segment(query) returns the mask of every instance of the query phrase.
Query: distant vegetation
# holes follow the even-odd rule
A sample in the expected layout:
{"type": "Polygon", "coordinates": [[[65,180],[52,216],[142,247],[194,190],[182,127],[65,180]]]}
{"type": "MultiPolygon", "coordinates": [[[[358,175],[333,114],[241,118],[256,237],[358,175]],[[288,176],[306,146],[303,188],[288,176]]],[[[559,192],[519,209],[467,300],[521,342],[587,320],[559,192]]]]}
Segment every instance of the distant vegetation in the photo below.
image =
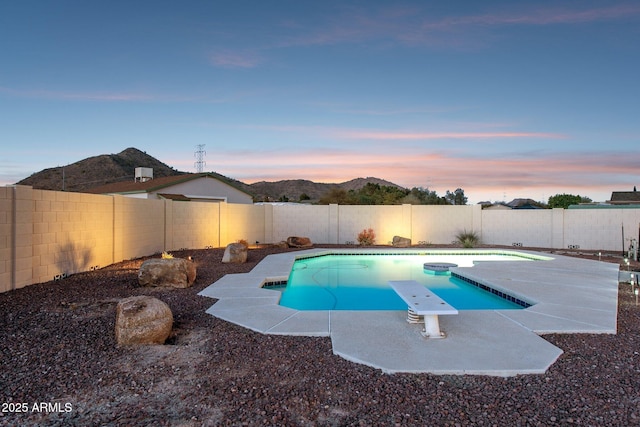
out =
{"type": "Polygon", "coordinates": [[[361,188],[348,191],[342,188],[333,188],[320,198],[319,203],[324,204],[357,205],[394,205],[403,204],[426,205],[444,205],[457,204],[464,205],[467,201],[463,190],[459,188],[452,193],[447,191],[446,196],[442,197],[438,196],[436,192],[419,187],[415,187],[410,190],[394,186],[388,186],[375,183],[368,183],[361,188]]]}
{"type": "Polygon", "coordinates": [[[578,195],[564,194],[557,194],[548,198],[548,208],[562,208],[566,209],[568,206],[583,203],[588,203],[593,201],[589,198],[578,195]]]}

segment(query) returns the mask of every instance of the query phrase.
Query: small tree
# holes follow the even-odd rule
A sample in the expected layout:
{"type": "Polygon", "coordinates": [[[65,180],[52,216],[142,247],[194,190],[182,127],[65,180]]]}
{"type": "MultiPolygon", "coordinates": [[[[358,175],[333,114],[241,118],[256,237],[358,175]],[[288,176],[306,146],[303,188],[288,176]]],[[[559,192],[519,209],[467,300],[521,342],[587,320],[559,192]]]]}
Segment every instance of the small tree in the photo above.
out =
{"type": "Polygon", "coordinates": [[[453,205],[466,205],[468,199],[464,194],[464,190],[460,188],[458,188],[452,193],[447,190],[445,197],[448,202],[453,205]]]}
{"type": "Polygon", "coordinates": [[[548,208],[562,208],[566,209],[571,205],[582,203],[587,203],[593,201],[587,197],[583,197],[579,195],[565,194],[557,194],[549,197],[548,204],[548,208]]]}

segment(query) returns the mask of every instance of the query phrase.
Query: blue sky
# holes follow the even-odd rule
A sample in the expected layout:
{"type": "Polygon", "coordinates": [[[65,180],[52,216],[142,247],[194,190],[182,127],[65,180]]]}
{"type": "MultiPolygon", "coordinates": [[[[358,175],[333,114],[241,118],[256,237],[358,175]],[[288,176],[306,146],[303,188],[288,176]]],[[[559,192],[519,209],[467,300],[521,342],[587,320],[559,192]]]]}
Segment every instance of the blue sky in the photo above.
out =
{"type": "Polygon", "coordinates": [[[194,172],[196,145],[205,144],[205,168],[245,182],[302,178],[322,182],[340,182],[365,175],[379,177],[407,187],[427,187],[441,194],[462,187],[471,202],[529,197],[540,201],[558,193],[580,194],[602,202],[614,191],[632,189],[640,180],[640,3],[633,1],[454,1],[385,2],[367,1],[163,1],[0,1],[0,185],[12,184],[40,170],[135,147],[180,170],[194,172]]]}

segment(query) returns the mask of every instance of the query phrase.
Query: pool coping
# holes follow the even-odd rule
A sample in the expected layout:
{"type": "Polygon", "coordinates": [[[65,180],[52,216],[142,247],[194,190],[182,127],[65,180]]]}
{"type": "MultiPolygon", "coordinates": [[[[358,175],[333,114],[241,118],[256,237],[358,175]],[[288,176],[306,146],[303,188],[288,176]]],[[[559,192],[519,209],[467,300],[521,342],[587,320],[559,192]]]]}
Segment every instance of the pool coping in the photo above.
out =
{"type": "Polygon", "coordinates": [[[618,266],[614,264],[525,250],[485,249],[459,249],[375,248],[363,249],[341,248],[318,248],[313,249],[269,255],[248,273],[226,275],[202,291],[198,295],[219,299],[206,311],[211,315],[261,333],[268,334],[332,337],[333,352],[349,360],[378,368],[387,373],[404,372],[427,372],[437,374],[472,374],[506,376],[521,374],[544,373],[563,352],[539,336],[554,333],[616,333],[617,319],[618,266]],[[450,270],[468,280],[487,285],[533,304],[528,308],[517,310],[481,310],[463,311],[455,316],[441,316],[441,328],[447,332],[447,339],[431,340],[420,337],[420,326],[406,323],[406,311],[301,311],[279,306],[280,291],[262,288],[267,283],[285,283],[296,259],[331,254],[371,253],[380,254],[393,253],[447,254],[492,253],[496,252],[545,258],[536,262],[500,261],[500,269],[492,268],[492,262],[478,262],[472,267],[457,267],[450,270]]]}

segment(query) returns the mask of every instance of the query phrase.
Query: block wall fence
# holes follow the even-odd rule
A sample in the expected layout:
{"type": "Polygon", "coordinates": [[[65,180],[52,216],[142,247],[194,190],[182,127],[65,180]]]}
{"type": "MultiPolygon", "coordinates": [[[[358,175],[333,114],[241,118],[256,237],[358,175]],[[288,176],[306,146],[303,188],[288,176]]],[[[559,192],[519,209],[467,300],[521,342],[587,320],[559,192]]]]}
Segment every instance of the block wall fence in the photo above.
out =
{"type": "Polygon", "coordinates": [[[280,242],[290,236],[307,236],[315,243],[344,244],[356,242],[358,233],[365,228],[373,228],[378,244],[390,243],[394,235],[407,237],[417,244],[448,244],[454,241],[456,233],[465,230],[477,232],[484,244],[553,248],[570,248],[621,252],[629,246],[629,238],[639,238],[640,209],[516,210],[482,210],[479,205],[449,206],[402,205],[394,206],[284,205],[256,205],[223,203],[181,202],[41,190],[36,190],[28,186],[0,186],[0,293],[80,272],[99,268],[121,261],[168,251],[222,247],[243,238],[251,244],[280,242]]]}

